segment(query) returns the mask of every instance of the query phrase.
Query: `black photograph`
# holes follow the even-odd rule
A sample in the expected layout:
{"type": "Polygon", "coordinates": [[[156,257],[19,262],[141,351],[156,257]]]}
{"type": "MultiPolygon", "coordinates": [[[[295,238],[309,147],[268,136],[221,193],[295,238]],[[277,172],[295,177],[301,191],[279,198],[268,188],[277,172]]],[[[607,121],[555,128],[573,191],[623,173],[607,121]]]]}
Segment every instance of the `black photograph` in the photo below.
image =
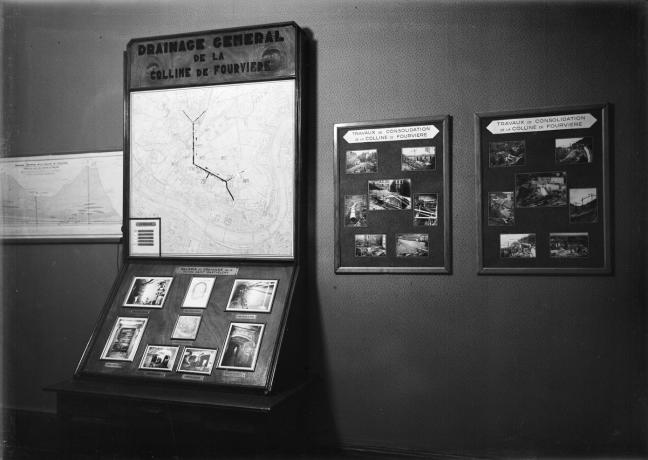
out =
{"type": "Polygon", "coordinates": [[[213,277],[192,277],[191,281],[184,299],[182,305],[183,308],[206,308],[208,303],[215,280],[213,277]]]}
{"type": "Polygon", "coordinates": [[[274,280],[238,279],[234,282],[226,308],[227,311],[249,311],[267,313],[271,310],[278,281],[274,280]]]}
{"type": "Polygon", "coordinates": [[[438,211],[439,207],[439,195],[436,193],[419,193],[414,195],[414,227],[431,227],[439,224],[439,215],[438,211]]]}
{"type": "Polygon", "coordinates": [[[415,171],[436,170],[436,154],[435,147],[431,146],[427,146],[423,147],[405,147],[401,149],[401,171],[415,171]]]}
{"type": "Polygon", "coordinates": [[[489,167],[508,167],[525,165],[526,159],[526,144],[524,140],[514,140],[510,141],[489,142],[489,167]]]}
{"type": "Polygon", "coordinates": [[[592,146],[592,137],[580,137],[578,138],[563,138],[555,140],[555,162],[558,164],[585,164],[592,163],[593,159],[592,146]]]}
{"type": "Polygon", "coordinates": [[[174,366],[177,355],[179,350],[179,346],[153,345],[148,345],[143,354],[139,367],[139,369],[161,371],[172,371],[174,366]]]}
{"type": "Polygon", "coordinates": [[[515,205],[519,208],[552,207],[561,207],[567,205],[567,172],[542,172],[540,173],[524,173],[516,174],[515,179],[515,205]]]}
{"type": "Polygon", "coordinates": [[[411,179],[388,179],[384,180],[368,180],[369,204],[369,211],[388,210],[406,210],[411,209],[411,179]]]}
{"type": "Polygon", "coordinates": [[[212,371],[216,358],[218,350],[214,349],[197,348],[191,347],[186,347],[184,350],[178,363],[177,372],[184,373],[192,373],[210,375],[212,371]]]}
{"type": "Polygon", "coordinates": [[[348,227],[367,227],[367,195],[344,195],[344,225],[348,227]]]}
{"type": "Polygon", "coordinates": [[[510,226],[515,224],[514,193],[511,191],[506,191],[504,192],[489,192],[488,197],[488,226],[510,226]]]}
{"type": "Polygon", "coordinates": [[[578,233],[550,233],[549,239],[550,253],[550,257],[555,258],[584,258],[589,256],[589,235],[585,232],[578,233]]]}
{"type": "Polygon", "coordinates": [[[134,357],[148,320],[147,318],[125,317],[118,317],[116,320],[112,330],[101,354],[101,359],[109,360],[132,361],[134,357]]]}
{"type": "Polygon", "coordinates": [[[429,234],[413,233],[409,233],[407,234],[396,234],[396,253],[397,257],[429,257],[429,234]]]}
{"type": "Polygon", "coordinates": [[[386,238],[386,234],[355,234],[355,257],[384,257],[387,255],[386,238]]]}
{"type": "Polygon", "coordinates": [[[172,334],[172,339],[195,340],[197,336],[202,317],[198,315],[180,315],[177,320],[172,334]]]}
{"type": "Polygon", "coordinates": [[[367,150],[354,150],[346,152],[346,173],[349,174],[376,173],[378,165],[377,158],[377,149],[369,149],[367,150]]]}
{"type": "Polygon", "coordinates": [[[500,234],[500,258],[536,258],[536,235],[533,233],[523,233],[521,234],[500,234]]]}
{"type": "Polygon", "coordinates": [[[128,307],[162,308],[173,279],[172,277],[134,277],[125,300],[123,306],[128,307]]]}
{"type": "Polygon", "coordinates": [[[253,371],[255,367],[265,324],[241,323],[231,323],[229,329],[218,367],[226,369],[253,371]]]}
{"type": "Polygon", "coordinates": [[[571,188],[569,191],[569,223],[596,223],[598,220],[598,205],[597,192],[596,188],[571,188]]]}

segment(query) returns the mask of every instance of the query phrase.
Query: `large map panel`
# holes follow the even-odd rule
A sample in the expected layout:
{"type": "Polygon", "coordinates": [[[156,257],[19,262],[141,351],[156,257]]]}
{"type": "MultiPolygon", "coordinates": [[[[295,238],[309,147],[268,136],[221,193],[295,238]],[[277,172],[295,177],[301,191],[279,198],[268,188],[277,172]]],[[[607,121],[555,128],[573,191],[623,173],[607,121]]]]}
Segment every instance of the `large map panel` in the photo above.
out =
{"type": "Polygon", "coordinates": [[[130,191],[129,210],[130,218],[161,218],[161,256],[166,257],[223,257],[260,259],[269,258],[293,258],[294,248],[295,148],[295,80],[274,81],[134,92],[130,93],[130,191]]]}

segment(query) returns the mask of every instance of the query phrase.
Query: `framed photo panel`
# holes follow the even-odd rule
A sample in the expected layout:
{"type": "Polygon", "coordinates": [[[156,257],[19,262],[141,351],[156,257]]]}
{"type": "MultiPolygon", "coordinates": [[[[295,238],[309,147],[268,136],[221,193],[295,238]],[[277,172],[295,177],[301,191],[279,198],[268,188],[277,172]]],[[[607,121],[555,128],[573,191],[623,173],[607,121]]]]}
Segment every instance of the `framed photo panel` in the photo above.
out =
{"type": "Polygon", "coordinates": [[[475,115],[478,219],[477,224],[479,274],[606,274],[611,272],[611,260],[609,114],[608,105],[547,108],[513,112],[481,113],[475,115]]]}
{"type": "Polygon", "coordinates": [[[450,149],[449,132],[450,116],[433,117],[336,124],[334,129],[335,151],[335,269],[337,274],[355,273],[451,273],[450,149]]]}

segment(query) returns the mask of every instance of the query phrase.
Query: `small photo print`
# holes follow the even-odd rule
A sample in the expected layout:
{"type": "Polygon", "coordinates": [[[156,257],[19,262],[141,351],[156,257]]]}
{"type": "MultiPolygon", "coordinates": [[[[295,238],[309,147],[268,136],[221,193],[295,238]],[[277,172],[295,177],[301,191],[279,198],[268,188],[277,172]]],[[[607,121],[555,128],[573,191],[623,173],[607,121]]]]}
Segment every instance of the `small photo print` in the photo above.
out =
{"type": "Polygon", "coordinates": [[[344,225],[348,227],[367,227],[367,195],[344,195],[344,225]]]}
{"type": "Polygon", "coordinates": [[[382,257],[386,256],[386,234],[355,234],[355,257],[382,257]]]}
{"type": "Polygon", "coordinates": [[[411,179],[388,179],[386,180],[372,180],[368,181],[369,202],[369,211],[388,210],[407,210],[411,209],[411,179]]]}
{"type": "Polygon", "coordinates": [[[124,317],[118,317],[115,323],[101,355],[101,359],[109,360],[132,361],[144,332],[148,319],[146,318],[124,317]]]}
{"type": "Polygon", "coordinates": [[[206,308],[208,303],[215,280],[215,278],[203,277],[192,277],[190,284],[182,304],[182,308],[206,308]]]}
{"type": "Polygon", "coordinates": [[[226,309],[228,311],[245,311],[262,312],[267,313],[271,310],[278,280],[235,279],[226,309]]]}
{"type": "Polygon", "coordinates": [[[500,258],[536,258],[536,235],[533,233],[524,233],[522,234],[500,234],[500,258]]]}
{"type": "Polygon", "coordinates": [[[434,226],[438,225],[438,194],[434,193],[435,194],[414,194],[414,226],[434,226]]]}
{"type": "Polygon", "coordinates": [[[428,257],[429,253],[429,238],[428,234],[423,234],[418,233],[414,234],[396,234],[396,253],[397,257],[428,257]]]}
{"type": "Polygon", "coordinates": [[[598,211],[597,188],[573,188],[569,190],[569,223],[596,223],[598,220],[598,211]]]}
{"type": "Polygon", "coordinates": [[[589,234],[585,232],[580,233],[550,233],[550,257],[555,258],[584,258],[589,256],[589,234]]]}
{"type": "Polygon", "coordinates": [[[488,226],[510,226],[515,224],[514,201],[514,194],[511,190],[506,192],[488,192],[488,226]]]}
{"type": "Polygon", "coordinates": [[[377,172],[377,149],[369,149],[367,150],[355,150],[346,152],[346,174],[352,174],[373,173],[377,172]]]}
{"type": "Polygon", "coordinates": [[[229,329],[228,333],[218,367],[227,369],[244,370],[253,371],[255,367],[265,324],[241,323],[231,323],[229,329]]]}
{"type": "Polygon", "coordinates": [[[214,349],[209,349],[186,347],[179,362],[177,369],[177,372],[203,374],[210,375],[215,362],[218,350],[214,349]]]}
{"type": "Polygon", "coordinates": [[[174,366],[177,355],[179,350],[179,346],[170,346],[148,345],[143,355],[139,368],[147,370],[168,371],[172,371],[174,366]]]}
{"type": "Polygon", "coordinates": [[[130,307],[162,308],[163,304],[172,282],[173,277],[134,277],[125,300],[123,306],[130,307]]]}
{"type": "Polygon", "coordinates": [[[539,173],[517,174],[515,180],[516,184],[515,193],[515,201],[516,207],[524,208],[543,207],[561,207],[567,205],[567,187],[566,172],[547,172],[543,173],[539,173]]]}
{"type": "Polygon", "coordinates": [[[436,158],[435,147],[431,146],[429,147],[419,147],[401,148],[401,171],[415,171],[436,170],[436,158]]]}
{"type": "Polygon", "coordinates": [[[571,138],[555,139],[555,160],[557,164],[585,164],[592,163],[593,158],[592,147],[592,137],[582,137],[578,138],[571,138]]]}
{"type": "Polygon", "coordinates": [[[195,340],[197,336],[198,331],[201,321],[202,317],[198,315],[180,315],[177,320],[172,334],[172,339],[178,339],[195,340]]]}
{"type": "Polygon", "coordinates": [[[510,141],[489,142],[489,167],[508,167],[525,165],[526,159],[526,146],[524,140],[514,140],[510,141]]]}

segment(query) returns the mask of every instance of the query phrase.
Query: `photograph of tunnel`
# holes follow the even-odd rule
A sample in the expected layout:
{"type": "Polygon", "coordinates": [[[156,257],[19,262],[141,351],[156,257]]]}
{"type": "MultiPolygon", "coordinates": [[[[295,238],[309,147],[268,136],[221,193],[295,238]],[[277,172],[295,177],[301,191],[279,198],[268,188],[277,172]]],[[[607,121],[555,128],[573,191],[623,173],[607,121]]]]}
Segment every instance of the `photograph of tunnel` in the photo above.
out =
{"type": "Polygon", "coordinates": [[[271,309],[278,281],[274,280],[236,279],[234,283],[226,309],[228,311],[251,311],[269,313],[271,309]]]}
{"type": "Polygon", "coordinates": [[[229,329],[228,333],[218,367],[227,369],[244,370],[253,371],[255,367],[261,340],[265,326],[264,324],[242,323],[231,323],[229,329]]]}

